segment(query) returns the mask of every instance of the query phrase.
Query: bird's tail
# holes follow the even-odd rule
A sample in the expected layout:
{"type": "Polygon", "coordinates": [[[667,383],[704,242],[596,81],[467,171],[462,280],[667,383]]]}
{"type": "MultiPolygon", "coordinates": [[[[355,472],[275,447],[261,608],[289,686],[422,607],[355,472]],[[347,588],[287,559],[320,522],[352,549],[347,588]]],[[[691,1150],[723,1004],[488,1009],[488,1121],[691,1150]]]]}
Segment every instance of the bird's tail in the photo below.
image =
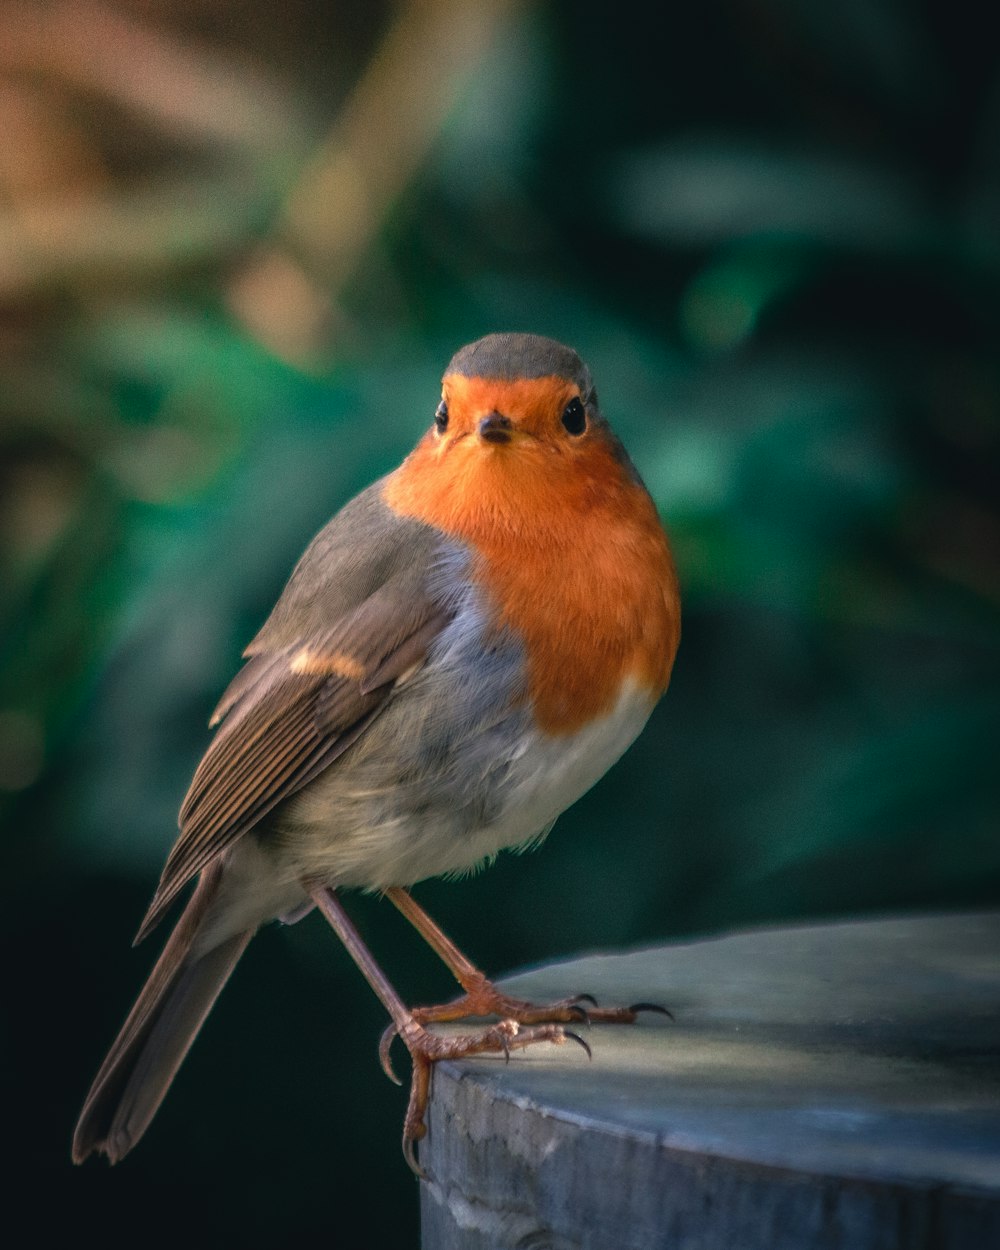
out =
{"type": "Polygon", "coordinates": [[[72,1159],[79,1164],[92,1152],[102,1151],[113,1165],[125,1156],[146,1130],[204,1020],[254,931],[241,932],[201,955],[192,956],[191,951],[196,934],[217,893],[222,869],[218,863],[207,868],[95,1079],[83,1107],[73,1138],[72,1159]]]}

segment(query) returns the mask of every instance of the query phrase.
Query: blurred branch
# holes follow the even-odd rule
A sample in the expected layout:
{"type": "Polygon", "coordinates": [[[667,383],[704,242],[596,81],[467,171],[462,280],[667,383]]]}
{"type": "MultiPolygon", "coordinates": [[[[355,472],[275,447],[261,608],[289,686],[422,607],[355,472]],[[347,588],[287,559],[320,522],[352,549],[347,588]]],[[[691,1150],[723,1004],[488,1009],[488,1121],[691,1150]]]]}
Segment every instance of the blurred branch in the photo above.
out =
{"type": "MultiPolygon", "coordinates": [[[[102,278],[140,280],[147,275],[237,246],[267,211],[291,162],[301,159],[309,128],[289,97],[261,74],[87,0],[49,5],[17,4],[5,9],[0,47],[0,72],[11,80],[40,79],[48,88],[93,94],[154,125],[159,136],[173,143],[197,141],[211,155],[210,169],[182,176],[153,172],[138,188],[134,171],[115,180],[111,174],[82,186],[23,176],[6,181],[7,206],[0,208],[0,298],[22,297],[59,284],[102,278]]],[[[45,159],[45,145],[37,143],[21,159],[45,159]]]]}
{"type": "Polygon", "coordinates": [[[63,283],[102,280],[135,282],[204,257],[231,251],[243,242],[262,206],[263,191],[252,184],[248,171],[215,181],[200,177],[157,182],[143,190],[89,197],[80,202],[56,201],[21,205],[14,212],[0,213],[0,299],[21,296],[63,283]]]}
{"type": "Polygon", "coordinates": [[[179,140],[195,138],[242,150],[276,151],[301,129],[302,120],[290,106],[289,97],[266,76],[208,51],[187,39],[172,36],[91,0],[63,0],[44,5],[16,2],[4,4],[4,36],[0,44],[0,72],[44,73],[76,89],[94,92],[152,120],[160,130],[179,140]]]}
{"type": "Polygon", "coordinates": [[[322,346],[329,324],[339,318],[342,293],[382,230],[402,193],[425,162],[465,86],[482,69],[498,31],[524,0],[491,0],[489,4],[469,5],[463,0],[406,0],[328,135],[288,197],[274,230],[274,241],[235,276],[229,290],[231,306],[253,333],[279,354],[301,362],[322,346]],[[281,293],[275,302],[268,298],[277,286],[281,293]]]}

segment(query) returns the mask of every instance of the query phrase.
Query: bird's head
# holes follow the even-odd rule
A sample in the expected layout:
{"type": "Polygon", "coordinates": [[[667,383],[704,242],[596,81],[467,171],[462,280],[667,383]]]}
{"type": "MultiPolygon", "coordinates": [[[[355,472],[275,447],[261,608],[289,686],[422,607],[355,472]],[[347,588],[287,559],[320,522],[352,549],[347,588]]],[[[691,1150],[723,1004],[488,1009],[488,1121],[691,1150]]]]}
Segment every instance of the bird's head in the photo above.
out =
{"type": "Polygon", "coordinates": [[[442,380],[442,393],[430,430],[391,481],[386,497],[398,510],[429,518],[457,533],[481,524],[509,524],[554,508],[568,514],[578,507],[592,507],[600,497],[637,490],[646,495],[626,453],[601,414],[590,372],[575,352],[551,339],[527,334],[491,334],[461,349],[451,360],[442,380]]]}
{"type": "Polygon", "coordinates": [[[574,503],[589,506],[600,491],[642,489],[634,468],[597,406],[597,394],[588,369],[577,354],[557,341],[530,334],[490,334],[455,353],[441,382],[441,398],[430,429],[394,476],[387,497],[405,511],[436,518],[446,529],[487,512],[492,523],[541,509],[571,510],[574,503]]]}
{"type": "Polygon", "coordinates": [[[521,334],[493,334],[462,349],[452,359],[443,378],[441,399],[435,414],[433,435],[444,456],[467,438],[474,441],[464,454],[480,455],[492,448],[518,448],[518,455],[531,446],[534,451],[569,454],[586,445],[587,436],[598,426],[603,427],[589,371],[574,351],[548,338],[521,334]]]}

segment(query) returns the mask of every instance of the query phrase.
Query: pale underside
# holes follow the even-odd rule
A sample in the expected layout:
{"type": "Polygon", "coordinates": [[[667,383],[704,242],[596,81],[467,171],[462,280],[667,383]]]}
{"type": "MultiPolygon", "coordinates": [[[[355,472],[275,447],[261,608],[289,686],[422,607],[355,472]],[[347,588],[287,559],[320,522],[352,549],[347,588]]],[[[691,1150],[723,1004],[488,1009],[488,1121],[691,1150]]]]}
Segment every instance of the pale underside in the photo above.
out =
{"type": "Polygon", "coordinates": [[[427,663],[396,690],[379,716],[341,758],[229,851],[219,898],[197,944],[206,950],[234,933],[297,910],[303,901],[302,880],[311,878],[329,885],[381,890],[434,876],[469,872],[504,849],[521,847],[542,838],[558,815],[591,787],[623,753],[644,727],[654,702],[649,692],[627,680],[613,709],[581,730],[563,735],[543,734],[535,726],[529,705],[520,697],[516,676],[522,669],[519,643],[509,638],[483,652],[484,620],[474,592],[467,592],[456,616],[446,628],[427,663]]]}

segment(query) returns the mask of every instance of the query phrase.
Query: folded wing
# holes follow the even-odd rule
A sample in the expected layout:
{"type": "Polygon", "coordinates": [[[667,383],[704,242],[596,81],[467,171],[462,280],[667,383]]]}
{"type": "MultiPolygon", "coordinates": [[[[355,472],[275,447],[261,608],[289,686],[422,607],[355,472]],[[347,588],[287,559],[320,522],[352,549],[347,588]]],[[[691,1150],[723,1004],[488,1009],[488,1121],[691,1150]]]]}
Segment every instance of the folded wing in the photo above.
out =
{"type": "MultiPolygon", "coordinates": [[[[183,887],[272,811],[338,758],[361,735],[391,697],[395,687],[423,663],[451,613],[429,590],[439,542],[432,530],[385,516],[381,528],[358,523],[359,498],[322,531],[301,561],[274,613],[248,650],[248,661],[225,693],[211,721],[221,725],[196,772],[180,813],[180,832],[136,940],[140,941],[153,929],[183,887]]],[[[378,503],[369,498],[359,520],[369,520],[378,503]]]]}

